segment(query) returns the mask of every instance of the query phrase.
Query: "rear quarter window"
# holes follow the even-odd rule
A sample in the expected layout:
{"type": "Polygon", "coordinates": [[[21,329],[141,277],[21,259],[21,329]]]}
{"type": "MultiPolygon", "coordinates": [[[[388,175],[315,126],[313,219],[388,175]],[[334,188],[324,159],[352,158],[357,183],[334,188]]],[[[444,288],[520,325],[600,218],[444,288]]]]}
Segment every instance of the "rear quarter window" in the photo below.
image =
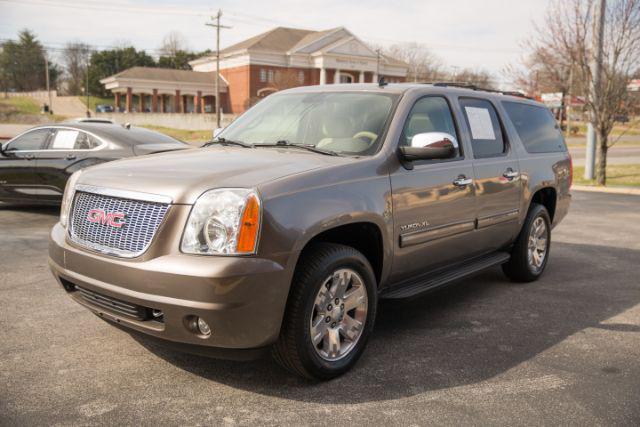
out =
{"type": "Polygon", "coordinates": [[[517,133],[527,152],[535,153],[565,152],[566,148],[561,131],[555,119],[550,111],[545,107],[515,102],[502,102],[503,106],[510,120],[516,129],[517,133]]]}

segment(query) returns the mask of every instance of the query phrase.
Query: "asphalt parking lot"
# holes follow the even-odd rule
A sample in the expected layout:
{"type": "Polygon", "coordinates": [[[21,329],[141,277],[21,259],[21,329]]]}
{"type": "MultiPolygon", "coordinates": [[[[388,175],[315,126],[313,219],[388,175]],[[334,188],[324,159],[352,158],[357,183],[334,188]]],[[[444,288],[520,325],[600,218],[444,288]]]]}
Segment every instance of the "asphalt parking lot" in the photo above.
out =
{"type": "Polygon", "coordinates": [[[0,206],[0,425],[83,425],[90,424],[131,425],[312,424],[395,425],[456,424],[495,425],[639,425],[640,419],[640,197],[574,192],[572,211],[554,232],[550,264],[544,277],[537,283],[522,285],[508,282],[497,268],[456,286],[413,302],[383,304],[369,349],[352,372],[329,383],[312,384],[290,376],[268,359],[255,362],[219,361],[173,352],[137,339],[111,326],[71,301],[50,275],[47,265],[47,234],[57,219],[57,209],[0,206]]]}

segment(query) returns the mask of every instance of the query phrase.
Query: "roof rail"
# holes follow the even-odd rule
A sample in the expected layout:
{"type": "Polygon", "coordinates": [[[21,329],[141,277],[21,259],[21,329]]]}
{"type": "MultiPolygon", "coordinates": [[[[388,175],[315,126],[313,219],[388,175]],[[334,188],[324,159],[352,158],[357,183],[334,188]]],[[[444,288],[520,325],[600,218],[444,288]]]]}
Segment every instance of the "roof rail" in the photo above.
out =
{"type": "Polygon", "coordinates": [[[534,98],[528,96],[519,92],[513,91],[504,91],[487,88],[482,88],[470,83],[466,82],[436,82],[431,85],[438,87],[455,87],[467,89],[477,91],[481,91],[519,97],[533,100],[534,98]]]}

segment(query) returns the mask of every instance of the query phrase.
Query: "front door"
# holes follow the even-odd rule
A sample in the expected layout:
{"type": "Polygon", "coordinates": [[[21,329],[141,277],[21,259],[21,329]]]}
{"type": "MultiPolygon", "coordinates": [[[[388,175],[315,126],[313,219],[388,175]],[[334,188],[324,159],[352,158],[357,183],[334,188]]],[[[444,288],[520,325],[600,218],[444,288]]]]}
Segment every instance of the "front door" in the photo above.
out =
{"type": "Polygon", "coordinates": [[[41,128],[27,132],[8,142],[4,148],[4,152],[0,156],[0,200],[7,201],[30,201],[38,199],[37,185],[35,175],[35,161],[37,153],[44,148],[51,132],[50,128],[41,128]]]}
{"type": "Polygon", "coordinates": [[[489,100],[476,98],[460,98],[459,102],[472,146],[477,205],[477,227],[476,240],[481,247],[487,251],[496,250],[511,242],[519,230],[518,222],[521,193],[521,185],[518,160],[514,151],[510,147],[497,111],[489,100]]]}
{"type": "Polygon", "coordinates": [[[469,237],[475,229],[475,198],[473,182],[474,178],[472,159],[458,143],[460,139],[448,101],[442,96],[428,96],[418,100],[414,105],[405,123],[400,144],[408,145],[415,134],[433,132],[442,132],[451,135],[458,145],[456,157],[445,160],[421,160],[412,162],[413,169],[400,168],[390,174],[393,197],[395,255],[390,281],[397,282],[440,267],[448,263],[462,260],[475,251],[475,246],[469,237]]]}

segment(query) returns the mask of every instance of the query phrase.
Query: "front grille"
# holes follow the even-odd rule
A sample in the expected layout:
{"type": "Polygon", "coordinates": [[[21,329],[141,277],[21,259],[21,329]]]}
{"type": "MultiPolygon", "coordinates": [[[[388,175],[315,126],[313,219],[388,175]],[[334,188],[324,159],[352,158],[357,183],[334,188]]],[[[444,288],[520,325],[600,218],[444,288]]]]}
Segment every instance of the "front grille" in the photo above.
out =
{"type": "Polygon", "coordinates": [[[117,299],[85,289],[76,285],[74,288],[84,300],[93,305],[101,308],[106,309],[121,315],[143,321],[151,318],[152,314],[150,308],[145,307],[133,304],[117,299]]]}
{"type": "Polygon", "coordinates": [[[146,251],[169,208],[169,203],[163,203],[129,199],[81,191],[76,191],[74,199],[70,221],[70,236],[73,241],[84,247],[104,253],[124,257],[135,257],[146,251]],[[118,228],[99,218],[93,222],[88,220],[91,210],[94,214],[97,210],[102,215],[117,213],[125,214],[123,224],[118,228]]]}

